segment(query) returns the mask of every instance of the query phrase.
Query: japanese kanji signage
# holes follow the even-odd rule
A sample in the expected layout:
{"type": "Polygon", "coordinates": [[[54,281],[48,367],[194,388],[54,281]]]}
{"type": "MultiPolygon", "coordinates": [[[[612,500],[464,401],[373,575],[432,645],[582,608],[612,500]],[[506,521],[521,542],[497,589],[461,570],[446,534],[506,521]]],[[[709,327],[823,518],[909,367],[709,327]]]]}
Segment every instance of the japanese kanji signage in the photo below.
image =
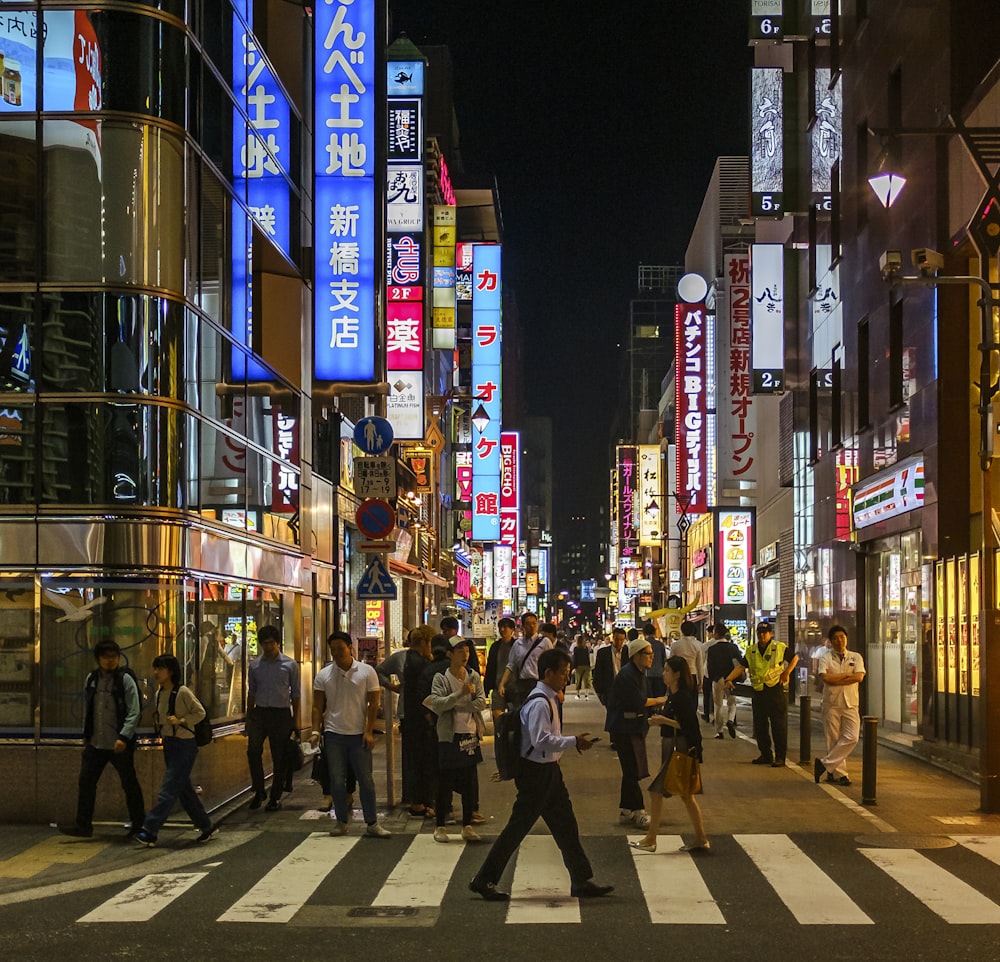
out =
{"type": "Polygon", "coordinates": [[[388,369],[395,371],[421,371],[423,366],[423,303],[418,301],[411,302],[391,302],[386,305],[387,333],[386,355],[388,369]]]}
{"type": "Polygon", "coordinates": [[[433,246],[434,271],[433,278],[433,345],[435,349],[451,350],[455,347],[456,324],[456,206],[439,205],[434,207],[433,246]]]}
{"type": "Polygon", "coordinates": [[[375,378],[375,254],[376,222],[375,157],[376,153],[375,96],[376,42],[374,0],[323,0],[314,8],[315,30],[315,211],[314,374],[318,380],[368,381],[375,378]]]}
{"type": "Polygon", "coordinates": [[[354,459],[355,494],[364,499],[370,498],[388,500],[395,496],[395,461],[389,454],[378,456],[359,456],[354,459]]]}
{"type": "MultiPolygon", "coordinates": [[[[516,548],[519,542],[519,522],[520,518],[519,505],[519,432],[501,432],[500,526],[500,539],[503,544],[508,544],[516,548]]],[[[514,587],[518,584],[515,576],[514,587]]]]}
{"type": "Polygon", "coordinates": [[[815,72],[814,107],[815,122],[811,133],[812,175],[812,200],[815,208],[830,213],[832,206],[832,167],[842,154],[842,86],[839,74],[831,88],[831,72],[829,68],[817,68],[815,72]]]}
{"type": "Polygon", "coordinates": [[[752,303],[751,302],[753,392],[767,394],[783,393],[784,388],[784,348],[783,344],[784,322],[783,300],[784,294],[784,247],[779,244],[752,244],[750,250],[752,303]]]}
{"type": "Polygon", "coordinates": [[[424,436],[424,396],[422,371],[395,371],[391,370],[386,373],[390,389],[386,401],[386,412],[392,423],[395,437],[400,440],[422,440],[424,436]]]}
{"type": "Polygon", "coordinates": [[[640,546],[662,546],[662,510],[663,494],[661,485],[660,458],[660,445],[641,445],[638,449],[639,458],[638,471],[638,499],[637,511],[639,519],[640,539],[640,546]]]}
{"type": "Polygon", "coordinates": [[[724,256],[725,312],[718,318],[717,378],[716,382],[717,434],[719,449],[718,475],[722,484],[726,479],[751,480],[757,477],[755,462],[758,443],[755,438],[757,429],[757,412],[753,391],[751,361],[751,296],[750,259],[747,251],[724,256]]]}
{"type": "Polygon", "coordinates": [[[512,597],[511,587],[514,574],[514,555],[511,546],[497,543],[493,548],[493,598],[504,599],[512,597]]]}
{"type": "Polygon", "coordinates": [[[675,320],[676,393],[676,423],[677,427],[676,464],[677,491],[691,500],[687,508],[688,514],[701,514],[707,511],[709,493],[708,488],[707,333],[707,313],[704,302],[695,304],[677,304],[675,320]]]}
{"type": "Polygon", "coordinates": [[[741,605],[750,603],[750,574],[753,556],[754,514],[749,510],[717,509],[717,569],[716,573],[717,603],[721,605],[741,605]]]}
{"type": "Polygon", "coordinates": [[[392,234],[388,236],[386,246],[386,275],[387,297],[388,302],[409,301],[423,301],[423,272],[421,253],[422,235],[409,233],[407,234],[392,234]]]}
{"type": "Polygon", "coordinates": [[[617,499],[615,507],[617,520],[619,555],[628,557],[633,553],[637,553],[639,532],[636,520],[637,476],[637,450],[635,446],[618,446],[616,449],[617,499]]]}
{"type": "Polygon", "coordinates": [[[751,103],[750,107],[751,135],[750,159],[751,165],[751,213],[755,216],[782,216],[784,212],[783,123],[783,71],[781,67],[760,67],[751,69],[751,103]]]}
{"type": "Polygon", "coordinates": [[[497,245],[475,245],[473,256],[472,379],[473,467],[473,490],[472,539],[479,541],[496,541],[500,539],[501,407],[501,247],[497,245]]]}
{"type": "Polygon", "coordinates": [[[272,462],[272,492],[271,505],[273,513],[296,513],[299,508],[299,474],[293,467],[297,468],[299,464],[299,436],[297,418],[284,414],[278,409],[274,409],[272,416],[275,452],[282,458],[282,463],[272,462]]]}

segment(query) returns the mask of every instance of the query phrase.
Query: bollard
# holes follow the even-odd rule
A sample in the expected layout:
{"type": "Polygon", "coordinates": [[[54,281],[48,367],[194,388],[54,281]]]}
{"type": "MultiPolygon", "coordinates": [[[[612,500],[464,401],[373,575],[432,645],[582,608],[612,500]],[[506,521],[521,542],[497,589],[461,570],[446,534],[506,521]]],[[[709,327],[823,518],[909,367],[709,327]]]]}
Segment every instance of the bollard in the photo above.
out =
{"type": "Polygon", "coordinates": [[[811,749],[811,696],[803,693],[799,696],[800,742],[799,750],[800,754],[800,764],[807,765],[812,762],[811,749]]]}
{"type": "Polygon", "coordinates": [[[876,804],[877,735],[878,716],[863,716],[863,757],[862,780],[862,804],[871,805],[876,804]]]}

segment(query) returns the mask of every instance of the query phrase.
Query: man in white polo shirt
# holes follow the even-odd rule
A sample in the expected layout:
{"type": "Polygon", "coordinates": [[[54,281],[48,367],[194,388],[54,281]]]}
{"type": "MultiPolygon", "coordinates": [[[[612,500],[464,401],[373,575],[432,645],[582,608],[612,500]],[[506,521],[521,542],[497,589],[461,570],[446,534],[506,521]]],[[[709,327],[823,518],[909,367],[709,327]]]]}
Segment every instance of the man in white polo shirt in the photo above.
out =
{"type": "Polygon", "coordinates": [[[347,835],[349,814],[347,803],[346,780],[348,763],[356,776],[368,837],[387,838],[392,834],[378,823],[372,767],[373,733],[380,697],[380,683],[375,669],[353,658],[351,636],[345,632],[335,631],[327,638],[332,661],[317,674],[314,683],[314,699],[312,713],[313,729],[310,740],[315,747],[323,733],[323,749],[329,764],[331,791],[337,824],[331,834],[337,836],[347,835]]]}

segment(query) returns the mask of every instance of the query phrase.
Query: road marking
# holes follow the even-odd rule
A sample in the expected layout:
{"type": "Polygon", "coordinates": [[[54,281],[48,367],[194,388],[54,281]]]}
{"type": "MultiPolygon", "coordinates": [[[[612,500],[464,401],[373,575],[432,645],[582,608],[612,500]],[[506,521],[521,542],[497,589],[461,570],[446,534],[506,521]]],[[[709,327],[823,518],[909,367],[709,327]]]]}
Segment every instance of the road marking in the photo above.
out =
{"type": "Polygon", "coordinates": [[[81,923],[120,922],[144,922],[149,920],[200,880],[206,877],[208,873],[149,874],[76,921],[81,923]]]}
{"type": "Polygon", "coordinates": [[[373,906],[440,906],[465,846],[458,835],[452,836],[450,844],[436,843],[432,835],[421,834],[414,837],[401,860],[397,864],[372,903],[373,906]]]}
{"type": "Polygon", "coordinates": [[[568,895],[570,881],[557,845],[551,836],[529,836],[520,843],[506,920],[507,924],[577,923],[581,921],[579,901],[568,895]]]}
{"type": "Polygon", "coordinates": [[[862,853],[930,909],[946,921],[953,924],[1000,924],[1000,907],[973,888],[914,850],[860,849],[862,853]]]}
{"type": "Polygon", "coordinates": [[[1000,836],[972,836],[954,835],[950,837],[966,848],[982,856],[995,864],[1000,865],[1000,836]]]}
{"type": "Polygon", "coordinates": [[[0,862],[0,878],[28,879],[56,864],[83,864],[108,847],[111,843],[107,841],[72,839],[57,836],[45,840],[6,860],[0,862]]]}
{"type": "Polygon", "coordinates": [[[358,837],[332,837],[327,833],[311,833],[304,841],[255,884],[251,890],[218,918],[219,922],[252,922],[287,923],[305,903],[324,879],[357,842],[358,837]]]}
{"type": "Polygon", "coordinates": [[[800,924],[839,925],[874,924],[870,918],[807,856],[786,835],[738,835],[733,838],[746,852],[800,924]]]}
{"type": "MultiPolygon", "coordinates": [[[[871,827],[882,833],[894,833],[898,830],[887,822],[837,789],[833,784],[827,783],[824,778],[819,784],[819,788],[826,792],[829,796],[843,805],[855,814],[869,822],[871,827]]],[[[787,767],[809,781],[814,781],[814,775],[811,769],[794,764],[788,764],[787,767]]]]}
{"type": "MultiPolygon", "coordinates": [[[[678,835],[658,835],[657,840],[657,852],[652,854],[630,848],[651,921],[655,924],[725,924],[725,918],[708,890],[691,854],[679,851],[684,839],[678,835]]],[[[640,841],[642,836],[629,836],[629,841],[640,841]]]]}

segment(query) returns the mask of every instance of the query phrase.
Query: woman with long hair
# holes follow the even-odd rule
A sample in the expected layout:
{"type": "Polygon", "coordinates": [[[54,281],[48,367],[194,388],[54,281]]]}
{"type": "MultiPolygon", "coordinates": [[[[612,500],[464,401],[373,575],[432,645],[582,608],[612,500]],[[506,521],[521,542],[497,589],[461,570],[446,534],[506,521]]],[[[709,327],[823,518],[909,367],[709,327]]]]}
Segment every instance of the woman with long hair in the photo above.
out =
{"type": "Polygon", "coordinates": [[[641,840],[630,843],[633,848],[652,853],[656,851],[658,829],[664,799],[674,793],[679,794],[688,812],[695,834],[695,841],[682,847],[683,851],[707,851],[712,847],[705,833],[701,811],[695,796],[701,793],[699,766],[702,758],[702,746],[700,728],[697,715],[697,688],[687,662],[682,656],[671,656],[666,661],[662,677],[668,689],[667,703],[662,715],[653,715],[649,720],[650,724],[665,726],[662,756],[663,764],[648,788],[650,799],[650,820],[647,834],[641,840]],[[682,771],[681,785],[677,784],[677,770],[682,771]],[[669,737],[668,728],[672,730],[673,738],[669,737]],[[666,786],[667,782],[673,786],[670,791],[666,786]],[[682,757],[674,760],[675,753],[682,757]],[[671,771],[672,762],[675,770],[671,771]]]}
{"type": "Polygon", "coordinates": [[[146,816],[142,828],[136,835],[136,843],[143,847],[154,847],[157,843],[158,833],[178,799],[200,833],[196,841],[205,842],[218,833],[191,783],[190,776],[198,751],[194,733],[195,725],[205,717],[206,711],[190,688],[181,684],[181,671],[179,661],[171,655],[158,655],[152,662],[153,677],[158,687],[154,704],[154,724],[162,741],[165,770],[156,803],[146,816]]]}

